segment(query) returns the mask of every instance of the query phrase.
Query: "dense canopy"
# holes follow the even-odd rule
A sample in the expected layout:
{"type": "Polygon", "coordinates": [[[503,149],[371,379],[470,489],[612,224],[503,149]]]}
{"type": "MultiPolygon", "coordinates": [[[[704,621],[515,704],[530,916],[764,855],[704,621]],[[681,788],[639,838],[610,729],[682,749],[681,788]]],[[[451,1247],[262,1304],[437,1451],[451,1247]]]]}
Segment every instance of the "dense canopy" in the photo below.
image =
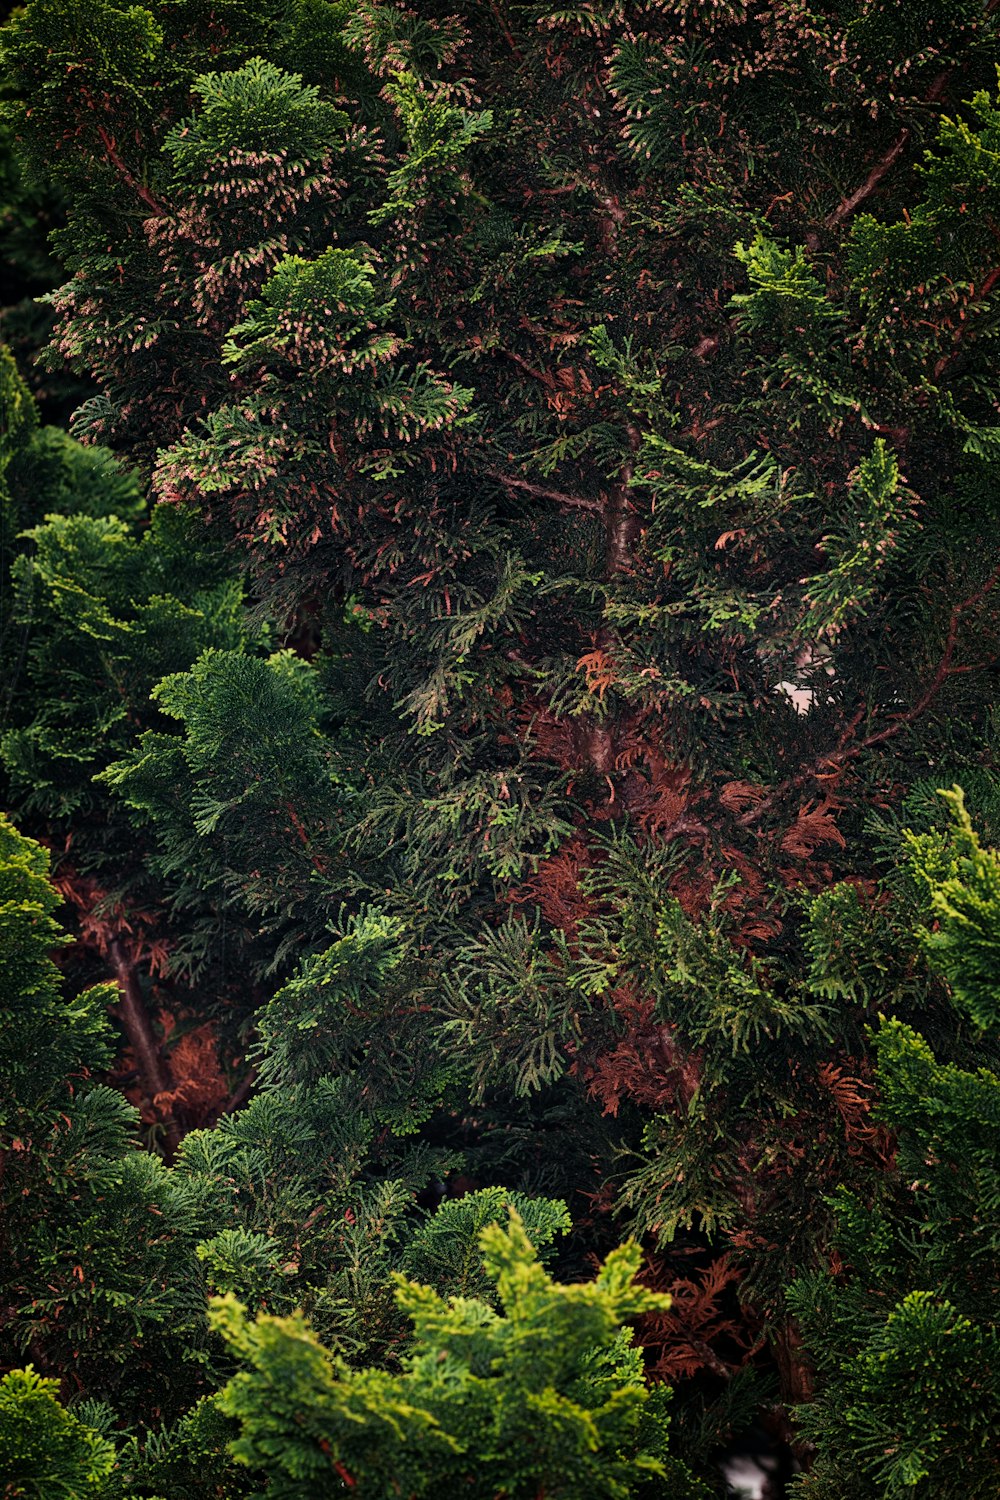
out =
{"type": "Polygon", "coordinates": [[[0,31],[0,253],[6,274],[0,451],[0,777],[0,1494],[111,1500],[435,1496],[455,1486],[477,1500],[710,1500],[754,1445],[773,1492],[817,1500],[992,1500],[1000,1490],[1000,551],[1000,262],[1000,10],[993,0],[601,0],[565,5],[497,0],[26,0],[0,31]]]}

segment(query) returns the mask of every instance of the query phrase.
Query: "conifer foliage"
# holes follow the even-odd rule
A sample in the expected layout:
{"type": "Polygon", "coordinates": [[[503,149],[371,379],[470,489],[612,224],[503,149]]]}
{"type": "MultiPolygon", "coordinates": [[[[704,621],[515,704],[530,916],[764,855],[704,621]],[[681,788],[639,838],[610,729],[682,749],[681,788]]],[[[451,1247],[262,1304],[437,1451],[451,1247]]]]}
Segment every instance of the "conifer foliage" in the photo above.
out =
{"type": "MultiPolygon", "coordinates": [[[[717,1450],[756,1417],[796,1450],[799,1493],[827,1500],[996,1492],[996,1112],[1000,806],[996,672],[1000,657],[996,221],[1000,12],[992,0],[831,3],[444,0],[27,0],[0,33],[12,224],[43,202],[62,282],[47,294],[53,336],[38,361],[82,391],[68,431],[46,424],[12,355],[0,363],[4,826],[3,1241],[3,1400],[26,1424],[11,1491],[155,1497],[434,1492],[447,1483],[484,1496],[718,1494],[717,1450]],[[676,1386],[670,1431],[623,1326],[636,1319],[649,1373],[676,1386]],[[36,1466],[48,1432],[64,1434],[65,1471],[36,1466]]],[[[11,238],[31,287],[44,263],[11,238]]]]}
{"type": "Polygon", "coordinates": [[[499,1493],[626,1496],[665,1471],[659,1457],[666,1424],[641,1379],[641,1359],[620,1331],[622,1322],[667,1300],[630,1284],[639,1263],[638,1246],[613,1251],[594,1281],[581,1286],[556,1286],[539,1265],[516,1213],[506,1231],[494,1224],[480,1236],[485,1268],[498,1293],[500,1312],[474,1297],[443,1300],[429,1287],[397,1277],[397,1301],[414,1323],[414,1343],[401,1374],[336,1368],[299,1319],[247,1322],[238,1302],[220,1300],[213,1307],[213,1321],[250,1369],[235,1376],[218,1398],[223,1411],[241,1422],[243,1436],[232,1447],[237,1460],[272,1472],[271,1493],[291,1497],[340,1494],[345,1485],[363,1494],[434,1495],[448,1483],[484,1500],[499,1493]]]}
{"type": "Polygon", "coordinates": [[[835,1198],[837,1255],[847,1274],[815,1273],[797,1280],[790,1299],[815,1349],[822,1383],[818,1402],[801,1413],[803,1430],[818,1439],[820,1456],[806,1493],[839,1495],[850,1477],[860,1495],[967,1494],[986,1497],[996,1491],[1000,1467],[996,1436],[1000,1359],[996,1330],[996,1259],[1000,1236],[997,1134],[1000,1112],[995,1001],[998,969],[987,960],[1000,926],[1000,855],[982,846],[971,824],[960,789],[945,793],[955,813],[952,827],[909,838],[911,878],[920,903],[934,927],[918,931],[931,963],[947,979],[956,1011],[973,1026],[966,1066],[942,1061],[914,1024],[883,1018],[874,1038],[880,1101],[878,1114],[897,1142],[896,1158],[882,1194],[867,1203],[845,1185],[835,1198]]]}

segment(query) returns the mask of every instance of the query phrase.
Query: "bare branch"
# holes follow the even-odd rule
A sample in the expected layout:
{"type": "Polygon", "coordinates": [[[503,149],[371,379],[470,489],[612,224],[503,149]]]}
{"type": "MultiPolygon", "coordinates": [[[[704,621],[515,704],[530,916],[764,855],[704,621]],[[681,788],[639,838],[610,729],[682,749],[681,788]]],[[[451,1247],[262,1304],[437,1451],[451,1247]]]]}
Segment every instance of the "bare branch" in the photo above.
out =
{"type": "MultiPolygon", "coordinates": [[[[157,1110],[156,1097],[171,1093],[172,1084],[139,987],[135,966],[120,939],[113,939],[108,946],[108,955],[118,981],[121,997],[116,1009],[134,1054],[141,1084],[153,1107],[157,1110]]],[[[168,1151],[171,1155],[180,1141],[179,1127],[171,1114],[163,1118],[168,1151]]]]}
{"type": "MultiPolygon", "coordinates": [[[[842,201],[824,222],[827,229],[836,228],[872,196],[905,151],[912,134],[910,127],[904,127],[893,144],[878,161],[860,187],[842,201]]],[[[940,98],[952,76],[954,70],[946,70],[936,76],[923,102],[927,104],[934,103],[940,98]]]]}
{"type": "Polygon", "coordinates": [[[604,516],[604,507],[599,500],[573,495],[524,480],[505,475],[498,471],[488,469],[487,473],[508,489],[521,491],[541,499],[546,499],[563,506],[604,516]]]}

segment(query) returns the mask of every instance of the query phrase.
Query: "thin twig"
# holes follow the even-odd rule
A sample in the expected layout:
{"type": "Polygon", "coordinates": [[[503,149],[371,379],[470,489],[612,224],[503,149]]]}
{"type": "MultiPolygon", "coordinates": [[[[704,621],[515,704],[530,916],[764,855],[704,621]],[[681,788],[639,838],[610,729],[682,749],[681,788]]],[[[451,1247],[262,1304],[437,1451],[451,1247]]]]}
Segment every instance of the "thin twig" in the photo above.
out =
{"type": "MultiPolygon", "coordinates": [[[[856,759],[867,750],[892,739],[923,714],[940,691],[948,678],[966,672],[968,668],[954,666],[953,660],[958,641],[959,626],[963,615],[981,603],[1000,581],[1000,564],[980,588],[953,608],[942,654],[930,682],[915,703],[905,712],[894,716],[887,726],[852,744],[846,742],[863,715],[861,711],[855,715],[835,749],[818,758],[810,767],[781,783],[756,805],[737,820],[737,826],[748,827],[754,825],[791,791],[797,790],[856,759]]],[[[983,667],[992,663],[984,662],[983,667]]]]}
{"type": "MultiPolygon", "coordinates": [[[[870,197],[871,197],[905,151],[913,133],[911,127],[904,127],[893,144],[872,169],[864,183],[840,203],[824,222],[827,229],[836,228],[870,197]]],[[[929,104],[937,101],[943,93],[955,70],[946,70],[936,76],[923,102],[929,104]]]]}
{"type": "Polygon", "coordinates": [[[604,515],[604,507],[600,501],[587,497],[577,496],[508,476],[494,470],[487,470],[488,475],[499,482],[506,488],[522,491],[538,498],[546,499],[567,507],[600,515],[604,515]]]}

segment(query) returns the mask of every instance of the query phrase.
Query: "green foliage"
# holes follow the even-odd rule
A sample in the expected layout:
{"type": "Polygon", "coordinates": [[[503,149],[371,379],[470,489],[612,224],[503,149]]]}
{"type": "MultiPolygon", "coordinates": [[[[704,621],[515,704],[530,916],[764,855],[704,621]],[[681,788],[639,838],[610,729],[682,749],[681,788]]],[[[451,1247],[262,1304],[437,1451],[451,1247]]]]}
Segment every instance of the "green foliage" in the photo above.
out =
{"type": "MultiPolygon", "coordinates": [[[[407,1139],[435,1102],[442,1081],[415,1064],[395,1078],[377,1049],[401,1045],[391,1033],[391,1008],[413,1009],[414,976],[397,946],[398,924],[371,916],[349,928],[285,990],[281,1026],[276,1001],[262,1019],[261,1092],[240,1113],[186,1137],[174,1169],[132,1146],[134,1113],[114,1090],[88,1083],[87,1072],[108,1063],[107,985],[68,1004],[59,997],[58,971],[47,954],[61,936],[50,915],[58,900],[47,879],[45,852],[4,823],[0,828],[3,1003],[2,1096],[6,1104],[0,1141],[6,1250],[2,1294],[19,1315],[4,1330],[5,1353],[31,1347],[75,1373],[89,1391],[130,1416],[152,1394],[170,1411],[195,1393],[211,1368],[205,1341],[203,1286],[238,1294],[256,1307],[289,1313],[297,1304],[309,1306],[319,1327],[359,1356],[398,1347],[405,1333],[391,1297],[390,1273],[401,1261],[447,1292],[469,1293],[482,1285],[474,1259],[477,1235],[515,1203],[523,1212],[531,1242],[542,1248],[570,1224],[564,1205],[492,1188],[447,1205],[426,1221],[415,1206],[415,1193],[462,1162],[458,1154],[407,1139]],[[324,1011],[320,1025],[343,1050],[312,1061],[289,1033],[289,1018],[309,996],[351,1013],[373,1008],[367,1031],[338,1036],[335,1017],[324,1011]]],[[[156,1475],[148,1442],[127,1460],[156,1475]]],[[[162,1438],[171,1454],[182,1436],[162,1438]]]]}
{"type": "Polygon", "coordinates": [[[369,1110],[400,1135],[417,1129],[433,1111],[454,1074],[454,1067],[428,1021],[432,1011],[426,977],[406,951],[402,922],[374,911],[367,911],[346,920],[342,933],[331,947],[302,964],[292,979],[276,993],[258,1016],[261,1081],[276,1087],[308,1083],[354,1071],[365,1080],[369,1110]]]}
{"type": "Polygon", "coordinates": [[[660,1396],[641,1403],[638,1358],[605,1327],[601,1366],[535,1261],[480,1277],[472,1246],[482,1224],[514,1203],[540,1247],[573,1215],[564,1264],[580,1267],[606,1250],[615,1209],[656,1248],[647,1272],[679,1290],[646,1324],[659,1375],[692,1379],[686,1431],[700,1464],[766,1385],[749,1366],[775,1364],[787,1403],[808,1381],[783,1294],[789,1282],[820,1371],[812,1492],[841,1499],[992,1485],[995,1216],[995,860],[964,824],[949,836],[929,809],[930,787],[955,777],[995,813],[997,576],[988,546],[998,518],[995,18],[981,0],[814,7],[649,0],[413,7],[386,0],[30,0],[3,32],[4,121],[16,143],[15,218],[28,191],[60,206],[49,365],[88,383],[70,438],[46,429],[5,365],[4,651],[11,659],[3,754],[16,817],[51,849],[81,940],[64,961],[67,1003],[37,955],[10,982],[14,1132],[5,1162],[4,1359],[37,1357],[108,1408],[139,1492],[241,1491],[202,1396],[233,1370],[204,1324],[204,1288],[243,1298],[263,1322],[224,1313],[249,1359],[246,1444],[266,1443],[273,1493],[347,1482],[292,1420],[299,1355],[318,1422],[384,1397],[383,1418],[343,1426],[345,1473],[362,1450],[374,1494],[398,1459],[401,1488],[537,1491],[526,1435],[552,1438],[547,1489],[652,1494],[663,1488],[660,1396]],[[111,1062],[101,1011],[112,1002],[129,1036],[113,1072],[175,1164],[135,1150],[133,1112],[96,1074],[111,1062]],[[403,1294],[423,1322],[414,1347],[390,1277],[402,1267],[436,1286],[403,1294]],[[511,1275],[553,1324],[518,1323],[511,1275]],[[979,1360],[982,1404],[947,1389],[979,1360]],[[506,1356],[541,1339],[526,1387],[506,1356]],[[122,998],[86,989],[113,962],[122,998]],[[425,1452],[397,1441],[411,1419],[429,1436],[425,1452]],[[463,1339],[503,1374],[461,1363],[463,1339]]]}
{"type": "Polygon", "coordinates": [[[347,374],[384,362],[398,350],[398,341],[387,335],[375,344],[366,336],[373,320],[386,321],[394,308],[393,298],[377,302],[375,295],[373,267],[355,254],[332,248],[313,263],[296,256],[282,261],[262,289],[261,297],[250,304],[246,321],[235,326],[223,355],[229,364],[246,365],[280,354],[283,345],[296,335],[319,340],[335,319],[343,346],[335,365],[347,374]]]}
{"type": "Polygon", "coordinates": [[[982,847],[965,806],[961,787],[941,794],[951,805],[955,816],[952,837],[910,836],[914,874],[928,898],[934,926],[921,934],[930,961],[951,985],[955,1001],[979,1029],[994,1030],[1000,1025],[1000,852],[982,847]]]}
{"type": "Polygon", "coordinates": [[[991,94],[980,88],[961,116],[941,118],[933,147],[926,151],[919,170],[923,191],[920,201],[894,222],[882,222],[868,214],[858,215],[848,247],[847,268],[856,294],[866,311],[864,341],[867,350],[883,349],[892,356],[898,394],[935,408],[943,427],[951,428],[967,452],[986,460],[995,459],[997,428],[991,401],[994,384],[986,369],[981,376],[966,368],[951,380],[951,366],[961,345],[960,364],[969,365],[977,349],[987,358],[994,336],[995,276],[984,269],[983,257],[993,224],[1000,114],[991,94]],[[947,329],[952,347],[940,351],[940,331],[947,329]],[[941,352],[929,359],[934,346],[941,352]]]}
{"type": "MultiPolygon", "coordinates": [[[[174,126],[164,139],[164,153],[169,157],[176,186],[189,189],[195,198],[218,192],[219,177],[229,172],[228,195],[238,206],[243,193],[260,189],[255,179],[264,163],[280,166],[296,179],[296,198],[303,199],[315,192],[321,180],[313,174],[331,150],[348,118],[320,99],[318,92],[263,59],[254,58],[236,72],[204,74],[195,81],[193,91],[200,104],[197,113],[174,126]],[[298,155],[287,158],[288,141],[294,141],[298,155]],[[250,166],[255,169],[245,186],[240,180],[250,166]]],[[[274,201],[268,205],[272,210],[283,205],[274,201]]]]}
{"type": "Polygon", "coordinates": [[[0,1380],[0,1471],[5,1487],[4,1493],[15,1500],[96,1500],[107,1493],[103,1484],[114,1463],[114,1446],[64,1409],[57,1400],[58,1380],[40,1378],[30,1366],[9,1373],[0,1380]]]}
{"type": "Polygon", "coordinates": [[[402,163],[385,179],[390,194],[384,204],[369,212],[369,220],[375,227],[396,216],[405,220],[432,204],[444,203],[451,209],[462,194],[470,192],[472,184],[463,159],[477,138],[490,131],[494,120],[491,110],[472,112],[451,103],[447,90],[423,87],[415,77],[404,72],[397,75],[384,92],[393,105],[406,146],[402,163]]]}
{"type": "Polygon", "coordinates": [[[565,1205],[557,1200],[530,1197],[521,1193],[509,1193],[502,1188],[488,1188],[442,1204],[437,1211],[416,1229],[404,1252],[401,1267],[406,1276],[434,1285],[442,1295],[466,1298],[473,1296],[494,1306],[497,1288],[488,1275],[479,1249],[482,1234],[488,1226],[504,1224],[510,1213],[516,1213],[526,1235],[541,1260],[556,1236],[570,1231],[573,1222],[565,1205]]]}
{"type": "Polygon", "coordinates": [[[936,1493],[990,1494],[996,1475],[996,1459],[988,1450],[991,1433],[984,1419],[997,1409],[997,1340],[991,1330],[981,1329],[931,1292],[912,1292],[895,1308],[848,1372],[853,1400],[843,1411],[844,1436],[858,1466],[857,1477],[870,1483],[870,1493],[895,1500],[923,1489],[922,1481],[930,1481],[936,1493]],[[961,1491],[942,1489],[962,1468],[961,1491]]]}
{"type": "Polygon", "coordinates": [[[509,1229],[487,1228],[480,1239],[486,1272],[496,1286],[501,1312],[474,1297],[458,1296],[446,1302],[429,1287],[397,1276],[397,1300],[414,1324],[414,1344],[401,1374],[351,1369],[319,1345],[302,1318],[249,1320],[233,1298],[215,1302],[212,1319],[240,1360],[251,1367],[232,1378],[218,1402],[243,1428],[232,1450],[240,1461],[270,1474],[269,1493],[290,1497],[339,1494],[345,1482],[362,1494],[437,1494],[442,1485],[457,1484],[474,1496],[582,1495],[629,1496],[648,1478],[661,1473],[662,1423],[643,1419],[650,1399],[641,1382],[641,1358],[621,1329],[621,1323],[667,1300],[633,1286],[640,1252],[632,1245],[611,1253],[594,1282],[576,1286],[556,1285],[540,1265],[518,1216],[512,1215],[509,1229]]]}
{"type": "Polygon", "coordinates": [[[255,1487],[252,1476],[232,1460],[227,1447],[237,1433],[235,1425],[223,1416],[212,1398],[204,1398],[172,1424],[127,1439],[118,1446],[115,1468],[102,1495],[102,1500],[243,1500],[255,1487]]]}
{"type": "Polygon", "coordinates": [[[92,778],[135,740],[137,726],[150,719],[150,690],[167,671],[188,666],[205,646],[230,647],[242,639],[241,592],[209,555],[192,553],[194,520],[178,511],[161,510],[143,535],[136,537],[122,518],[81,515],[54,516],[25,536],[32,547],[14,562],[14,619],[29,631],[21,677],[10,715],[14,722],[3,738],[2,755],[21,805],[59,819],[91,809],[101,797],[92,778]]]}
{"type": "Polygon", "coordinates": [[[897,459],[882,439],[876,439],[871,453],[863,459],[849,481],[847,512],[841,520],[841,531],[824,537],[821,544],[829,566],[823,573],[807,580],[809,609],[806,619],[818,639],[835,637],[851,618],[863,614],[882,586],[881,573],[915,527],[915,498],[902,482],[897,459]]]}
{"type": "Polygon", "coordinates": [[[6,720],[23,656],[27,623],[10,573],[24,547],[24,530],[51,514],[138,519],[146,508],[135,477],[104,448],[84,448],[59,428],[41,423],[37,406],[8,348],[0,346],[0,560],[0,641],[11,664],[1,711],[6,720]]]}
{"type": "Polygon", "coordinates": [[[231,936],[240,947],[264,939],[259,961],[270,972],[303,942],[303,926],[311,915],[321,930],[338,889],[336,881],[337,828],[342,798],[332,744],[319,731],[320,700],[315,670],[288,650],[264,660],[237,650],[208,649],[187,670],[162,679],[152,696],[162,715],[180,725],[180,733],[149,729],[100,777],[154,839],[149,865],[161,879],[172,908],[189,921],[188,935],[176,950],[175,963],[196,973],[216,932],[220,914],[234,913],[240,921],[231,936]]]}
{"type": "Polygon", "coordinates": [[[746,269],[752,291],[748,294],[735,294],[730,304],[736,311],[738,321],[749,328],[773,330],[776,323],[786,338],[794,332],[803,333],[808,329],[819,333],[826,324],[843,319],[845,311],[830,302],[815,271],[809,264],[801,247],[790,250],[782,248],[759,232],[749,245],[738,242],[734,248],[735,257],[746,269]]]}
{"type": "Polygon", "coordinates": [[[14,15],[4,35],[4,64],[15,89],[31,90],[33,100],[31,142],[36,148],[30,159],[36,171],[71,176],[109,136],[128,139],[125,128],[148,130],[155,107],[152,91],[139,82],[157,57],[163,42],[163,32],[148,9],[95,0],[33,0],[31,7],[14,15]],[[64,131],[65,69],[72,69],[81,100],[90,100],[85,134],[64,131]]]}
{"type": "Polygon", "coordinates": [[[43,1138],[55,1125],[68,1099],[68,1081],[84,1079],[90,1071],[106,1065],[111,1055],[107,1023],[103,1011],[109,997],[107,987],[92,990],[69,1003],[60,994],[59,973],[49,953],[64,937],[53,915],[61,901],[47,879],[48,855],[38,844],[19,835],[6,818],[0,816],[0,937],[3,959],[0,969],[0,1132],[0,1150],[27,1154],[36,1132],[43,1138]]]}
{"type": "Polygon", "coordinates": [[[442,978],[446,1029],[473,1062],[476,1087],[481,1096],[488,1083],[509,1087],[515,1095],[526,1095],[560,1079],[568,1066],[567,1050],[582,1039],[581,1015],[588,1002],[576,993],[568,974],[569,954],[564,936],[530,925],[523,916],[513,917],[496,929],[487,928],[458,954],[454,968],[442,978]]]}
{"type": "Polygon", "coordinates": [[[868,1203],[844,1187],[836,1197],[837,1249],[845,1270],[838,1278],[827,1272],[799,1276],[788,1294],[822,1378],[816,1402],[798,1411],[802,1434],[818,1446],[816,1466],[800,1486],[803,1495],[901,1500],[905,1495],[988,1496],[995,1492],[1000,1463],[995,1438],[1000,1397],[1000,1345],[995,1332],[995,1267],[1000,1245],[1000,1053],[987,1000],[991,973],[986,958],[997,917],[989,901],[997,852],[979,845],[959,788],[945,794],[955,814],[950,831],[909,837],[911,877],[921,905],[941,917],[938,928],[921,936],[928,959],[950,980],[956,1005],[989,1033],[974,1050],[992,1065],[973,1069],[938,1060],[924,1036],[901,1020],[884,1020],[874,1036],[880,1117],[896,1141],[893,1168],[879,1193],[868,1203]]]}
{"type": "Polygon", "coordinates": [[[92,1073],[108,1065],[112,1052],[106,1008],[116,992],[105,985],[66,1001],[49,950],[63,938],[51,915],[60,901],[47,879],[48,855],[4,820],[0,824],[0,971],[3,975],[0,1063],[0,1185],[4,1251],[0,1295],[17,1317],[5,1319],[0,1345],[9,1364],[29,1348],[86,1382],[90,1395],[113,1396],[125,1406],[159,1388],[163,1399],[185,1399],[175,1363],[194,1357],[203,1300],[192,1256],[193,1217],[190,1197],[158,1159],[131,1148],[135,1114],[117,1091],[92,1083],[92,1073]]]}

